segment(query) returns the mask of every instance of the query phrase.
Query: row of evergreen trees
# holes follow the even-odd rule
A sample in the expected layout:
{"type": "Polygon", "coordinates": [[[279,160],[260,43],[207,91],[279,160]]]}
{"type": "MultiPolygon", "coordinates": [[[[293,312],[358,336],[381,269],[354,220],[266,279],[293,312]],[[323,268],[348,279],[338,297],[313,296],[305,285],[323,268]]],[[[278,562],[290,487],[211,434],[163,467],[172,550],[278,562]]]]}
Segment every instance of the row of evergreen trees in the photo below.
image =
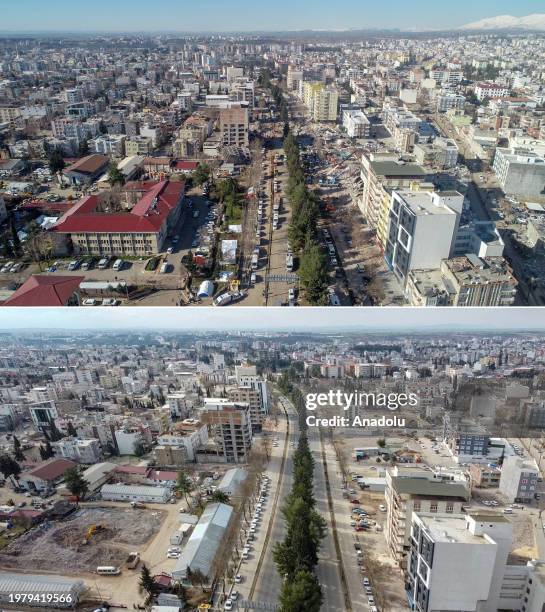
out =
{"type": "Polygon", "coordinates": [[[296,137],[289,130],[284,140],[284,147],[289,175],[286,190],[286,194],[290,201],[292,214],[288,234],[290,244],[294,251],[298,253],[300,257],[299,275],[301,284],[308,302],[313,305],[327,305],[328,297],[327,291],[328,283],[327,261],[324,254],[317,241],[317,224],[320,212],[318,199],[314,192],[309,190],[305,182],[305,173],[301,164],[299,147],[296,137]]]}
{"type": "Polygon", "coordinates": [[[315,574],[321,541],[325,535],[326,523],[316,510],[313,492],[314,463],[308,442],[302,394],[297,387],[288,384],[286,389],[299,414],[300,435],[298,445],[293,457],[293,485],[282,509],[287,529],[286,537],[274,547],[273,555],[279,574],[284,578],[280,598],[281,612],[319,612],[323,601],[322,589],[315,574]]]}

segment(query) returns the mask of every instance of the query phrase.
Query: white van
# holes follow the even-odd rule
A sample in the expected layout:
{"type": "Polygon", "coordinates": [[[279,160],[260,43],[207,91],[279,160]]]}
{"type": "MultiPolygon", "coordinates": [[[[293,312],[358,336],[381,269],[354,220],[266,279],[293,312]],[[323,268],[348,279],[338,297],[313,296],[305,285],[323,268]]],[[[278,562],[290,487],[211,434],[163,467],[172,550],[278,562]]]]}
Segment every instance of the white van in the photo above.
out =
{"type": "Polygon", "coordinates": [[[113,269],[117,271],[121,270],[123,268],[124,262],[122,259],[117,259],[114,263],[113,265],[113,269]]]}
{"type": "Polygon", "coordinates": [[[120,567],[112,566],[98,566],[96,570],[97,574],[102,575],[119,575],[122,571],[118,568],[120,567]]]}
{"type": "Polygon", "coordinates": [[[98,264],[98,268],[101,269],[105,269],[108,267],[109,263],[109,258],[101,258],[98,264]]]}

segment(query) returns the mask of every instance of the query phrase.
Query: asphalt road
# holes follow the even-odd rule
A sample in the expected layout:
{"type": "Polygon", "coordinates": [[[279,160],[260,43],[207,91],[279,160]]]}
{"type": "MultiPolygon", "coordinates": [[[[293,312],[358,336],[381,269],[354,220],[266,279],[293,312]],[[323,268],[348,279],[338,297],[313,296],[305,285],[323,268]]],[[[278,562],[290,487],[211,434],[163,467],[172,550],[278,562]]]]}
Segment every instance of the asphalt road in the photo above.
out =
{"type": "Polygon", "coordinates": [[[286,398],[281,398],[287,408],[290,421],[290,433],[287,441],[288,447],[284,466],[283,477],[278,498],[278,504],[274,511],[271,531],[263,555],[263,561],[259,571],[254,592],[252,598],[252,602],[259,602],[278,603],[278,598],[282,585],[282,580],[276,569],[272,553],[275,543],[283,540],[286,532],[284,518],[281,512],[282,505],[292,487],[293,455],[297,438],[297,421],[295,409],[286,398]]]}
{"type": "Polygon", "coordinates": [[[332,530],[330,509],[328,501],[319,432],[316,428],[309,428],[308,437],[310,447],[315,464],[314,479],[314,493],[316,501],[316,509],[326,521],[327,525],[326,535],[322,542],[319,557],[319,561],[316,572],[321,585],[324,598],[322,608],[329,612],[341,612],[345,609],[343,593],[339,568],[339,561],[337,557],[332,530]]]}

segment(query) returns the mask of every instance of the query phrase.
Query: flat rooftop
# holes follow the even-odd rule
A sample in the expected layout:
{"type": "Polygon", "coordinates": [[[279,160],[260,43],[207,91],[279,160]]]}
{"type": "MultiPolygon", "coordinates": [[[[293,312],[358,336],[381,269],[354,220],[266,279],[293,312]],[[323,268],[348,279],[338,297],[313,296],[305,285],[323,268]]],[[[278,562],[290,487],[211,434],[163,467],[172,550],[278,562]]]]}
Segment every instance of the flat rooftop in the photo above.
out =
{"type": "Polygon", "coordinates": [[[485,545],[490,545],[490,542],[480,536],[473,535],[467,528],[467,522],[465,516],[460,515],[448,517],[444,516],[435,516],[423,514],[418,514],[426,530],[434,542],[439,543],[460,543],[485,545]]]}
{"type": "Polygon", "coordinates": [[[414,214],[418,216],[431,215],[451,215],[456,214],[453,210],[446,206],[442,205],[436,205],[433,200],[431,192],[418,192],[407,190],[399,190],[397,192],[401,198],[414,214]]]}

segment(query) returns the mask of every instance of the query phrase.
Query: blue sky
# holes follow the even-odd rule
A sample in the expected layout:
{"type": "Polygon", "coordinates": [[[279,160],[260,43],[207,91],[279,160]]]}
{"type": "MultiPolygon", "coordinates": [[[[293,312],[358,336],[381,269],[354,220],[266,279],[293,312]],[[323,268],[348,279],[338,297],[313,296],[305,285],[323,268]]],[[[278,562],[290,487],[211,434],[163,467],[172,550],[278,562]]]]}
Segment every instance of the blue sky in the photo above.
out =
{"type": "Polygon", "coordinates": [[[277,0],[266,2],[247,0],[96,0],[89,2],[77,0],[0,0],[0,30],[56,30],[87,31],[91,30],[120,31],[156,30],[199,31],[326,29],[337,29],[377,27],[412,29],[454,28],[475,20],[505,14],[520,16],[545,11],[545,2],[540,0],[460,0],[445,3],[435,0],[277,0]]]}
{"type": "Polygon", "coordinates": [[[108,329],[125,330],[129,329],[216,330],[249,330],[315,331],[357,328],[364,330],[390,330],[402,333],[410,329],[435,330],[446,328],[457,331],[498,330],[545,330],[545,319],[543,309],[533,308],[419,308],[356,308],[267,308],[266,317],[262,308],[148,308],[142,307],[124,308],[14,308],[0,308],[0,330],[52,329],[91,329],[95,330],[108,329]]]}

